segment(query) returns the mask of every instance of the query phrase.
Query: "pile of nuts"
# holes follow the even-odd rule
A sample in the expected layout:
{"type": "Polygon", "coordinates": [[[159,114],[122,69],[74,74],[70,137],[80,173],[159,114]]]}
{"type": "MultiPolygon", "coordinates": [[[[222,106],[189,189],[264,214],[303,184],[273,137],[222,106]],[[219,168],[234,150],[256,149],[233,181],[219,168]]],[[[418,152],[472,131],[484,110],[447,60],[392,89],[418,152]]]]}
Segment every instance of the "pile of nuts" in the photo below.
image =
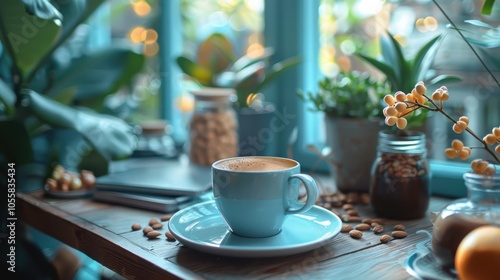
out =
{"type": "Polygon", "coordinates": [[[237,122],[233,113],[229,111],[201,113],[194,113],[190,125],[190,158],[193,163],[208,166],[220,159],[236,156],[238,151],[238,138],[236,130],[237,126],[237,122]]]}
{"type": "MultiPolygon", "coordinates": [[[[359,216],[358,212],[353,206],[357,204],[366,205],[370,205],[370,199],[368,193],[355,193],[355,192],[344,194],[339,192],[335,192],[331,194],[321,194],[316,202],[316,205],[321,206],[331,211],[339,217],[343,222],[341,233],[347,233],[354,239],[361,239],[364,231],[370,231],[374,234],[382,234],[385,230],[384,225],[386,221],[380,218],[363,218],[359,216]],[[355,222],[355,226],[351,224],[355,222]]],[[[391,234],[384,234],[380,236],[380,243],[386,243],[394,238],[397,239],[405,238],[407,234],[405,226],[401,224],[398,224],[393,227],[391,234]]]]}
{"type": "Polygon", "coordinates": [[[54,191],[72,191],[90,189],[94,187],[96,179],[92,171],[83,170],[78,173],[67,170],[63,167],[61,165],[57,165],[54,169],[50,178],[47,178],[46,183],[49,190],[54,191]]]}
{"type": "MultiPolygon", "coordinates": [[[[162,215],[159,219],[155,217],[153,217],[149,220],[148,225],[143,228],[140,223],[135,223],[131,225],[131,229],[134,231],[140,230],[142,227],[143,234],[145,236],[149,239],[155,239],[159,238],[162,234],[159,230],[163,228],[164,225],[163,222],[168,222],[172,216],[171,214],[162,215]]],[[[176,240],[172,233],[168,230],[165,233],[166,240],[169,241],[174,241],[176,240]]]]}

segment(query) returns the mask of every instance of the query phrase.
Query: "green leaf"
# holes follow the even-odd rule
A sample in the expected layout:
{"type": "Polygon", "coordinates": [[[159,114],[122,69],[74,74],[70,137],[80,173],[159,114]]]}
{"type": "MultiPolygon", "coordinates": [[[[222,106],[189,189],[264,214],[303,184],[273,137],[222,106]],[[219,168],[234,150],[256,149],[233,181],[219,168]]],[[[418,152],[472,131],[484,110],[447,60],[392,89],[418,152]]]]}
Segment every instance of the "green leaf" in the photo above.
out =
{"type": "Polygon", "coordinates": [[[14,106],[16,101],[16,97],[15,94],[9,86],[1,79],[0,80],[0,101],[3,105],[7,114],[8,115],[12,115],[14,111],[14,106]]]}
{"type": "Polygon", "coordinates": [[[72,35],[74,30],[81,24],[87,20],[104,1],[100,0],[72,0],[70,1],[56,1],[55,6],[56,4],[57,9],[62,13],[63,17],[62,33],[59,41],[65,41],[68,37],[72,35]]]}
{"type": "Polygon", "coordinates": [[[274,53],[274,49],[270,47],[266,47],[268,48],[265,48],[263,53],[261,56],[255,57],[249,56],[248,54],[244,55],[234,62],[234,63],[231,67],[231,71],[237,72],[248,66],[260,61],[267,61],[274,53]]]}
{"type": "Polygon", "coordinates": [[[435,77],[426,83],[428,84],[426,85],[444,84],[454,82],[458,82],[462,81],[462,78],[458,76],[450,75],[442,75],[435,77]]]}
{"type": "Polygon", "coordinates": [[[27,97],[29,101],[29,106],[35,116],[52,127],[59,128],[76,130],[102,155],[109,160],[120,159],[129,156],[134,150],[136,141],[131,126],[122,120],[117,118],[105,115],[101,115],[85,111],[78,110],[61,104],[47,97],[29,90],[23,92],[27,97]]]}
{"type": "Polygon", "coordinates": [[[399,90],[405,91],[406,92],[410,92],[414,85],[410,85],[407,89],[408,85],[406,77],[410,76],[411,66],[407,62],[404,56],[401,45],[399,43],[390,32],[386,32],[388,33],[388,38],[393,46],[397,60],[397,63],[399,71],[394,71],[395,77],[398,81],[399,86],[399,90]]]}
{"type": "Polygon", "coordinates": [[[197,60],[199,65],[207,69],[216,74],[221,72],[227,69],[235,60],[233,50],[233,46],[229,39],[224,35],[220,33],[213,33],[203,41],[200,44],[197,51],[197,60]]]}
{"type": "Polygon", "coordinates": [[[20,165],[28,163],[32,160],[33,156],[33,152],[31,144],[31,139],[23,123],[17,119],[7,118],[0,118],[0,135],[3,135],[0,138],[0,154],[3,154],[8,161],[20,165]]]}
{"type": "Polygon", "coordinates": [[[247,95],[251,93],[258,93],[256,91],[258,84],[260,84],[263,79],[266,66],[265,62],[259,62],[247,67],[235,74],[234,86],[238,94],[238,101],[242,106],[246,101],[247,95]]]}
{"type": "Polygon", "coordinates": [[[181,56],[176,59],[176,61],[181,70],[187,75],[195,79],[200,83],[205,86],[211,86],[214,73],[213,73],[208,69],[202,66],[197,64],[188,58],[183,56],[181,56]]]}
{"type": "Polygon", "coordinates": [[[43,0],[22,0],[22,1],[26,8],[26,11],[32,15],[33,15],[39,18],[47,20],[53,20],[55,19],[62,20],[62,16],[60,12],[49,2],[51,1],[43,0]]]}
{"type": "Polygon", "coordinates": [[[144,55],[136,53],[125,46],[111,46],[111,47],[92,53],[75,58],[65,67],[57,71],[55,82],[52,88],[46,89],[45,93],[51,96],[56,96],[61,91],[65,91],[71,88],[76,88],[76,93],[75,99],[78,100],[94,97],[100,95],[104,95],[115,92],[124,85],[130,83],[134,75],[141,71],[144,65],[145,59],[144,55]]]}
{"type": "Polygon", "coordinates": [[[296,57],[293,57],[286,59],[273,65],[270,70],[268,70],[265,74],[264,80],[257,86],[256,91],[256,92],[260,92],[262,90],[270,83],[287,71],[293,67],[301,62],[300,58],[296,57]]]}
{"type": "Polygon", "coordinates": [[[487,15],[491,15],[495,1],[496,0],[485,0],[485,1],[481,10],[481,14],[487,15]]]}
{"type": "Polygon", "coordinates": [[[359,53],[355,54],[364,60],[383,73],[391,84],[391,88],[394,90],[395,89],[399,89],[400,87],[400,83],[396,76],[395,72],[391,66],[379,61],[375,59],[359,53]]]}
{"type": "Polygon", "coordinates": [[[489,24],[479,20],[466,20],[463,22],[470,24],[474,26],[490,29],[494,29],[496,28],[489,24]]]}
{"type": "Polygon", "coordinates": [[[20,75],[27,76],[43,56],[49,51],[59,35],[61,29],[59,20],[46,20],[31,15],[26,12],[23,3],[17,0],[0,0],[0,34],[1,41],[16,67],[21,70],[20,75]]]}
{"type": "Polygon", "coordinates": [[[424,80],[427,73],[433,61],[438,48],[437,49],[436,43],[438,43],[443,36],[439,35],[430,40],[423,46],[419,49],[412,61],[413,66],[414,68],[411,79],[413,84],[412,87],[418,82],[424,80]]]}
{"type": "Polygon", "coordinates": [[[400,70],[400,64],[398,61],[397,54],[393,44],[390,42],[392,41],[387,38],[382,36],[380,39],[380,43],[382,55],[387,65],[392,65],[396,68],[394,68],[395,73],[399,72],[400,70]]]}

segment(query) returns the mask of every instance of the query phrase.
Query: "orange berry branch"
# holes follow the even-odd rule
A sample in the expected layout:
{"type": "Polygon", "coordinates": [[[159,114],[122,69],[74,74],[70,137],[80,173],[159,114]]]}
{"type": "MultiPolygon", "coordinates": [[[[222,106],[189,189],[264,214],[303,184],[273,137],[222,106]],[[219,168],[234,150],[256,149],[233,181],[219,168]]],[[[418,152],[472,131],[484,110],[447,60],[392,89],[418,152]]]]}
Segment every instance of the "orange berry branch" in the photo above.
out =
{"type": "MultiPolygon", "coordinates": [[[[417,83],[411,92],[407,94],[401,91],[396,92],[394,96],[389,94],[384,97],[384,101],[387,105],[383,111],[385,118],[385,122],[388,126],[392,126],[396,125],[398,129],[403,130],[407,125],[406,117],[414,111],[419,109],[423,109],[440,113],[454,123],[452,128],[455,133],[460,134],[465,130],[482,144],[482,146],[476,147],[467,147],[458,139],[453,140],[450,148],[445,149],[445,155],[452,159],[457,157],[463,160],[468,159],[473,149],[481,148],[487,151],[493,158],[496,164],[500,164],[500,159],[497,154],[500,154],[500,127],[494,127],[491,133],[482,138],[482,139],[468,127],[469,121],[469,117],[461,116],[457,121],[444,110],[444,102],[449,99],[449,93],[447,88],[443,86],[434,91],[430,98],[426,95],[427,91],[423,81],[417,83]],[[495,144],[497,144],[493,152],[491,146],[495,144]]],[[[471,161],[471,167],[474,173],[487,175],[491,175],[495,173],[495,168],[487,160],[478,159],[471,161]]]]}

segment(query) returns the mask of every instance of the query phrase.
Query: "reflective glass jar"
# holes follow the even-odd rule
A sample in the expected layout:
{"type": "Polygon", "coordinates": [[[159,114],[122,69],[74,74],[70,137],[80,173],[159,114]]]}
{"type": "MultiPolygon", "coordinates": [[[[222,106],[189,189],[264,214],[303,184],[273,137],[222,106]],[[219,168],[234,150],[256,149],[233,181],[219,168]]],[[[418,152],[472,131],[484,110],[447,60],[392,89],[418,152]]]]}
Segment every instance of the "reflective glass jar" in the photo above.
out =
{"type": "Polygon", "coordinates": [[[393,219],[416,219],[425,216],[428,208],[430,197],[430,172],[428,162],[426,156],[426,143],[425,134],[418,132],[407,132],[403,135],[399,134],[393,134],[383,131],[379,133],[377,152],[377,157],[372,165],[369,193],[372,206],[375,213],[380,216],[393,219]]]}
{"type": "Polygon", "coordinates": [[[433,223],[432,244],[434,256],[443,267],[452,268],[454,267],[455,254],[459,244],[466,235],[474,229],[480,226],[487,225],[493,225],[500,226],[500,175],[486,176],[470,173],[465,173],[463,177],[468,191],[467,197],[453,201],[437,213],[432,213],[431,218],[433,223]]]}
{"type": "Polygon", "coordinates": [[[232,105],[235,94],[235,90],[228,88],[205,88],[191,92],[195,99],[194,110],[189,123],[189,147],[188,152],[192,163],[207,166],[220,159],[237,156],[238,152],[237,118],[232,105]]]}

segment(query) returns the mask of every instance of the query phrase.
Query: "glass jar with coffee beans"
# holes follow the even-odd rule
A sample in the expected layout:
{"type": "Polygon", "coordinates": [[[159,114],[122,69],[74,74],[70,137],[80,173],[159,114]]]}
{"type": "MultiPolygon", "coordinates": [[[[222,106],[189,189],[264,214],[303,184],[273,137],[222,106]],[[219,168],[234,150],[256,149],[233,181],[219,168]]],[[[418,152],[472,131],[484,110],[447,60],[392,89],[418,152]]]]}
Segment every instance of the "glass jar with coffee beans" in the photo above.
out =
{"type": "Polygon", "coordinates": [[[220,159],[237,156],[238,150],[237,119],[232,105],[235,98],[235,93],[234,89],[226,88],[203,88],[191,92],[195,100],[194,110],[189,125],[189,145],[188,152],[191,162],[200,165],[209,166],[214,162],[220,159]]]}
{"type": "Polygon", "coordinates": [[[431,175],[427,159],[425,133],[407,131],[403,132],[393,133],[383,131],[379,133],[377,157],[372,167],[369,192],[372,206],[376,214],[387,218],[396,219],[416,219],[424,216],[428,208],[430,197],[430,179],[431,175]]]}

